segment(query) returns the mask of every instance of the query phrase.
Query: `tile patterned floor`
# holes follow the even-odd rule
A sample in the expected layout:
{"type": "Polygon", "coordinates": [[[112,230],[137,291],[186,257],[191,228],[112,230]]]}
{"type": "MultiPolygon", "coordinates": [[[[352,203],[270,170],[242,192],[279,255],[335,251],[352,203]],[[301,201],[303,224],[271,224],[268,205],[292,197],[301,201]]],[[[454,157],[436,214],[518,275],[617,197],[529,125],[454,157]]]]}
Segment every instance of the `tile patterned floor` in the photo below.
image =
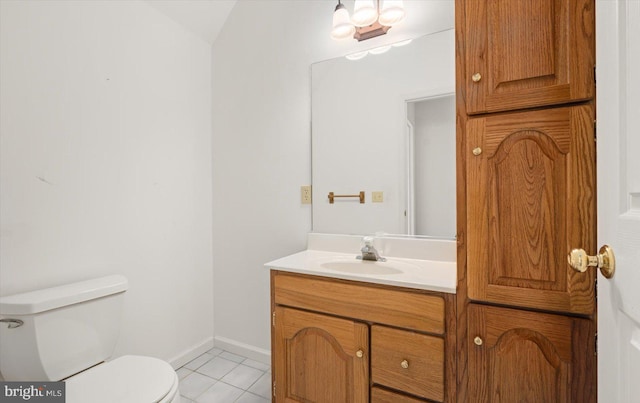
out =
{"type": "Polygon", "coordinates": [[[180,390],[183,403],[262,403],[271,402],[271,373],[270,366],[217,348],[213,348],[180,368],[176,371],[180,379],[180,390]]]}

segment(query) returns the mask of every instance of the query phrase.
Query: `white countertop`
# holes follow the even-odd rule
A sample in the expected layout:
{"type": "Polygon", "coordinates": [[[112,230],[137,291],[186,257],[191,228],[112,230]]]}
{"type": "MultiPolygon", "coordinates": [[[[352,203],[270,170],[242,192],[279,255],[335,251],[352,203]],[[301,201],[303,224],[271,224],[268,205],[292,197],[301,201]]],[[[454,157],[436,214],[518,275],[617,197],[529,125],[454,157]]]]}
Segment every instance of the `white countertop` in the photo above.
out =
{"type": "Polygon", "coordinates": [[[455,294],[457,273],[455,262],[389,257],[387,262],[365,262],[356,259],[356,254],[349,254],[319,250],[308,250],[304,251],[275,260],[264,265],[268,268],[275,270],[349,280],[426,290],[455,294]]]}

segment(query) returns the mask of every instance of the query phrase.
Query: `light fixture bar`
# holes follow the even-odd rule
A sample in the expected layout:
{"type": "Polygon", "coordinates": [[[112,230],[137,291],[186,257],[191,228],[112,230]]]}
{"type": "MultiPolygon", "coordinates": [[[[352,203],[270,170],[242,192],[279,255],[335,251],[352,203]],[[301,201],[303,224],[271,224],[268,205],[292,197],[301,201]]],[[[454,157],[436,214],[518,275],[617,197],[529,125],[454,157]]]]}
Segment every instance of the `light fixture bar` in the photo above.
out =
{"type": "Polygon", "coordinates": [[[365,40],[369,39],[386,34],[391,27],[392,26],[384,26],[380,24],[380,23],[376,21],[371,25],[364,27],[360,27],[355,29],[355,34],[354,32],[353,38],[359,41],[359,42],[365,40]]]}

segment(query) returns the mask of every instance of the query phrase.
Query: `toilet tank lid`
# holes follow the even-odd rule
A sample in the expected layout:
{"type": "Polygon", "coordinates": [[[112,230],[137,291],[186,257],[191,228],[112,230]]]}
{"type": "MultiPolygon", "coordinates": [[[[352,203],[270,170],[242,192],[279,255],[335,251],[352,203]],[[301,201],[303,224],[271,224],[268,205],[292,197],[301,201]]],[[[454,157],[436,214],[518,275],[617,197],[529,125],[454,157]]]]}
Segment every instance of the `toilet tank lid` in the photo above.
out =
{"type": "Polygon", "coordinates": [[[119,275],[111,275],[109,276],[43,289],[8,296],[0,297],[0,315],[25,315],[38,313],[98,298],[126,291],[128,287],[128,282],[125,276],[119,275]]]}

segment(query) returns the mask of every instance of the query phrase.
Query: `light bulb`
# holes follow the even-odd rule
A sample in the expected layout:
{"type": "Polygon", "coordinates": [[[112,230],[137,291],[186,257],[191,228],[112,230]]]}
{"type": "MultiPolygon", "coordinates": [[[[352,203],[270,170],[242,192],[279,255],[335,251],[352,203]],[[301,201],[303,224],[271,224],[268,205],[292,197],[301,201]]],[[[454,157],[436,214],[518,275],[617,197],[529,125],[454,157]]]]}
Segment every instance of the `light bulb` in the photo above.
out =
{"type": "Polygon", "coordinates": [[[375,6],[373,0],[356,0],[355,2],[353,14],[351,18],[351,22],[358,27],[363,27],[371,25],[377,20],[378,14],[375,6]]]}
{"type": "Polygon", "coordinates": [[[332,38],[338,40],[347,38],[353,35],[355,31],[355,27],[351,24],[348,11],[344,5],[339,3],[336,7],[333,16],[333,21],[331,34],[332,38]]]}
{"type": "Polygon", "coordinates": [[[347,59],[352,61],[359,60],[365,57],[370,52],[366,51],[361,51],[363,52],[359,52],[347,55],[348,56],[345,56],[347,59]]]}
{"type": "Polygon", "coordinates": [[[402,21],[405,17],[405,13],[402,0],[385,0],[380,11],[380,15],[378,20],[381,25],[387,26],[391,26],[396,24],[402,21]]]}
{"type": "Polygon", "coordinates": [[[412,41],[412,39],[409,39],[405,40],[392,44],[393,47],[401,47],[410,44],[412,41]]]}
{"type": "Polygon", "coordinates": [[[384,53],[388,51],[391,47],[390,45],[384,45],[386,46],[382,46],[369,50],[369,53],[376,55],[384,53]]]}

